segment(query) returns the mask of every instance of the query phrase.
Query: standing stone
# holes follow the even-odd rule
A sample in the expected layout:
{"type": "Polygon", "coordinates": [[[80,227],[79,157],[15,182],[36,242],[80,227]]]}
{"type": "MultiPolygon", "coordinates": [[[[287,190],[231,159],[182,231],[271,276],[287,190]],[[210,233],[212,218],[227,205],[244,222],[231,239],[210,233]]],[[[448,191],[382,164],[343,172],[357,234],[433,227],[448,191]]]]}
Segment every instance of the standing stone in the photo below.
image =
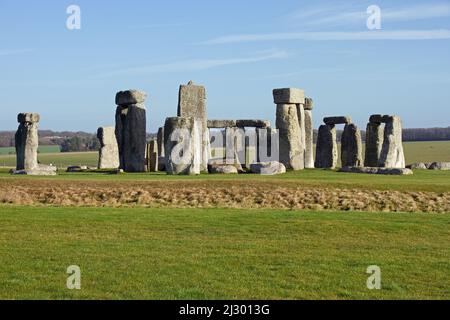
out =
{"type": "Polygon", "coordinates": [[[296,104],[277,104],[276,121],[276,126],[279,131],[279,154],[280,162],[284,164],[287,169],[300,170],[304,169],[304,151],[301,147],[301,135],[296,104]]]}
{"type": "Polygon", "coordinates": [[[100,127],[97,132],[97,136],[100,142],[98,169],[115,169],[119,168],[120,164],[119,159],[119,154],[117,140],[115,134],[115,127],[100,127]]]}
{"type": "Polygon", "coordinates": [[[160,127],[157,134],[158,153],[159,157],[158,162],[158,170],[161,171],[165,171],[165,151],[164,132],[164,127],[160,127]]]}
{"type": "Polygon", "coordinates": [[[403,149],[402,134],[402,123],[400,117],[396,116],[389,116],[385,117],[386,121],[384,133],[384,140],[379,163],[379,167],[392,168],[405,168],[405,158],[403,149]]]}
{"type": "Polygon", "coordinates": [[[367,126],[366,133],[366,139],[365,162],[365,167],[377,167],[379,163],[384,137],[383,129],[380,123],[375,123],[369,122],[367,126]]]}
{"type": "Polygon", "coordinates": [[[320,125],[319,130],[317,144],[315,166],[317,168],[324,168],[333,169],[336,167],[338,158],[338,153],[336,137],[336,127],[333,125],[320,125]]]}
{"type": "Polygon", "coordinates": [[[257,162],[259,163],[264,162],[279,161],[279,131],[277,129],[269,128],[256,128],[257,148],[257,162]]]}
{"type": "Polygon", "coordinates": [[[313,100],[310,98],[306,98],[304,107],[305,111],[305,164],[305,168],[311,169],[315,167],[314,162],[314,134],[312,110],[313,110],[313,100]]]}
{"type": "Polygon", "coordinates": [[[166,166],[167,173],[171,175],[191,175],[200,174],[201,160],[201,152],[202,134],[201,136],[202,123],[192,117],[174,117],[172,118],[167,118],[165,123],[164,132],[166,166]]]}
{"type": "Polygon", "coordinates": [[[17,131],[15,136],[16,158],[16,170],[32,170],[38,168],[37,152],[38,154],[38,124],[40,120],[39,114],[31,113],[22,113],[18,115],[18,121],[20,124],[17,131]]]}
{"type": "Polygon", "coordinates": [[[22,113],[18,115],[19,126],[15,136],[16,162],[16,170],[12,172],[13,174],[34,175],[56,175],[56,167],[43,165],[39,164],[37,159],[38,149],[38,124],[40,120],[39,114],[31,113],[22,113]]]}
{"type": "Polygon", "coordinates": [[[159,168],[159,163],[158,165],[159,160],[159,156],[158,149],[159,146],[156,139],[150,141],[147,145],[147,171],[152,172],[158,172],[159,168]]]}
{"type": "Polygon", "coordinates": [[[233,127],[235,128],[225,128],[225,164],[235,166],[239,172],[243,172],[243,165],[245,165],[246,153],[246,141],[245,130],[242,128],[233,127]]]}
{"type": "Polygon", "coordinates": [[[304,104],[297,104],[297,112],[300,131],[300,138],[299,140],[300,144],[299,148],[303,158],[303,168],[305,168],[306,152],[306,122],[305,115],[304,104]]]}
{"type": "Polygon", "coordinates": [[[206,91],[205,87],[194,85],[191,80],[187,85],[181,85],[179,91],[178,113],[178,117],[192,117],[201,124],[200,129],[201,129],[200,133],[202,137],[200,145],[201,163],[201,171],[208,171],[208,163],[210,156],[210,143],[208,126],[207,121],[206,91]]]}
{"type": "Polygon", "coordinates": [[[345,125],[341,140],[341,151],[342,167],[360,167],[363,165],[362,156],[362,142],[360,130],[353,124],[345,125]]]}
{"type": "Polygon", "coordinates": [[[116,126],[115,131],[119,150],[120,168],[127,172],[145,172],[146,133],[146,109],[143,103],[147,94],[139,91],[124,91],[118,93],[116,97],[116,102],[125,104],[119,104],[116,110],[116,126]],[[136,105],[132,103],[137,102],[136,105]]]}

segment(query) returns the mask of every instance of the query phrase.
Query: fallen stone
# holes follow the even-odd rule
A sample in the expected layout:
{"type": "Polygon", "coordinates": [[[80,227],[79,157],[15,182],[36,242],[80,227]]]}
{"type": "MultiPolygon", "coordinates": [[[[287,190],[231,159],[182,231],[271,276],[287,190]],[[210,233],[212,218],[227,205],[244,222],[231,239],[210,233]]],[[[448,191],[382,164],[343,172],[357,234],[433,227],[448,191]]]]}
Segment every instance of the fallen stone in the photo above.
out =
{"type": "Polygon", "coordinates": [[[305,102],[305,94],[304,90],[295,88],[283,88],[281,89],[274,89],[273,91],[274,103],[278,105],[289,104],[304,104],[305,102]]]}
{"type": "Polygon", "coordinates": [[[228,165],[224,164],[224,165],[213,164],[209,164],[208,167],[208,172],[212,174],[237,174],[239,173],[237,168],[236,167],[232,165],[228,165]]]}
{"type": "Polygon", "coordinates": [[[450,162],[433,162],[429,167],[430,170],[439,170],[446,171],[450,170],[450,162]]]}
{"type": "Polygon", "coordinates": [[[351,117],[347,116],[336,116],[334,117],[325,117],[323,120],[326,125],[330,125],[345,124],[351,124],[352,122],[352,121],[351,117]]]}
{"type": "Polygon", "coordinates": [[[264,175],[275,175],[282,174],[286,173],[286,168],[282,163],[275,161],[270,161],[272,162],[255,163],[250,165],[250,170],[252,173],[264,175]]]}
{"type": "Polygon", "coordinates": [[[116,105],[120,106],[135,105],[144,103],[147,98],[147,94],[145,92],[136,90],[127,90],[125,91],[121,91],[116,94],[116,105]]]}
{"type": "Polygon", "coordinates": [[[339,170],[339,172],[350,173],[374,174],[387,175],[412,175],[413,173],[414,172],[410,169],[404,168],[383,168],[363,167],[344,167],[339,170]]]}
{"type": "Polygon", "coordinates": [[[32,169],[14,170],[13,169],[12,174],[17,175],[21,175],[40,176],[55,176],[57,173],[57,168],[52,166],[40,165],[38,165],[38,166],[32,169]]]}
{"type": "Polygon", "coordinates": [[[71,173],[76,173],[81,172],[84,170],[79,166],[69,166],[68,168],[67,166],[66,172],[71,173]]]}
{"type": "Polygon", "coordinates": [[[416,163],[406,166],[406,168],[414,170],[426,170],[428,169],[430,165],[428,165],[424,163],[416,163]]]}
{"type": "Polygon", "coordinates": [[[271,126],[270,123],[270,121],[266,120],[237,120],[236,122],[236,126],[241,128],[248,127],[263,128],[267,128],[271,126]]]}

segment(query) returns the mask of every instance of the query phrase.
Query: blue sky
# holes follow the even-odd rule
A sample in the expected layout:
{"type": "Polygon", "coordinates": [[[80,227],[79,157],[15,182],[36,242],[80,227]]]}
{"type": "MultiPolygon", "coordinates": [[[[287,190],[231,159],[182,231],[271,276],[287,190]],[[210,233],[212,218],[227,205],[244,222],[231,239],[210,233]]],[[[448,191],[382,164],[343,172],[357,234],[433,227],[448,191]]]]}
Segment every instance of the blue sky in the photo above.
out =
{"type": "Polygon", "coordinates": [[[162,125],[166,117],[176,115],[178,86],[191,80],[206,86],[208,94],[208,114],[211,119],[261,118],[274,121],[275,109],[272,98],[272,89],[280,87],[301,87],[315,100],[315,126],[327,115],[349,115],[364,130],[369,115],[376,113],[401,115],[405,127],[450,126],[450,0],[412,1],[234,1],[140,1],[136,0],[120,1],[45,1],[1,0],[0,5],[0,131],[16,129],[16,113],[29,111],[41,113],[41,129],[95,131],[100,126],[114,124],[115,92],[125,89],[141,89],[148,93],[148,131],[153,132],[162,125]],[[370,31],[366,25],[367,7],[374,4],[381,8],[382,29],[370,31]],[[81,30],[66,29],[67,7],[73,3],[81,8],[81,30]]]}

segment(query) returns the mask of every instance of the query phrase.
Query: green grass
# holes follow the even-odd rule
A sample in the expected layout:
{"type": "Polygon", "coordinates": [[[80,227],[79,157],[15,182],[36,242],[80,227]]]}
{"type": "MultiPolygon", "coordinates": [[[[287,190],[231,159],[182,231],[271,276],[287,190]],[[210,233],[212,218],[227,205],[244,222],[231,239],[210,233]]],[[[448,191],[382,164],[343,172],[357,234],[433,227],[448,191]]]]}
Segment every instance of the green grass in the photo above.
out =
{"type": "Polygon", "coordinates": [[[205,210],[143,209],[39,208],[2,206],[0,210],[0,255],[3,261],[0,265],[0,299],[323,299],[450,299],[450,215],[339,213],[324,213],[281,211],[205,210]],[[80,265],[82,272],[82,291],[66,290],[66,268],[71,265],[80,265]],[[366,268],[372,264],[382,268],[382,291],[371,291],[366,288],[366,268]]]}
{"type": "MultiPolygon", "coordinates": [[[[94,167],[98,166],[98,152],[75,152],[71,153],[40,153],[38,156],[38,161],[43,164],[52,164],[60,168],[67,168],[68,166],[79,165],[84,165],[94,167]]],[[[16,164],[16,159],[15,155],[0,155],[0,167],[14,167],[16,164]]]]}
{"type": "MultiPolygon", "coordinates": [[[[38,148],[38,152],[42,154],[47,153],[59,153],[60,151],[60,147],[56,145],[49,145],[47,146],[43,145],[45,146],[41,146],[38,148]]],[[[10,155],[15,153],[15,148],[13,147],[0,147],[0,155],[10,155]]]]}

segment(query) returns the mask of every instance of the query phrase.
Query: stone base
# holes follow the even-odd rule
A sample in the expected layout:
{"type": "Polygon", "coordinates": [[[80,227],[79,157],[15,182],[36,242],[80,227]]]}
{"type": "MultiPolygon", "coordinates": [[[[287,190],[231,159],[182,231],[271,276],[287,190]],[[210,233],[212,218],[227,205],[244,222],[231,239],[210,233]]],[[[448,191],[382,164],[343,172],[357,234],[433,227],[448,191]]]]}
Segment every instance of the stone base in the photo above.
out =
{"type": "Polygon", "coordinates": [[[339,172],[350,173],[376,174],[387,175],[412,175],[413,173],[414,172],[410,169],[402,168],[388,168],[368,167],[344,167],[339,170],[339,172]]]}
{"type": "Polygon", "coordinates": [[[212,174],[238,174],[238,170],[235,166],[231,165],[219,165],[215,164],[217,165],[208,165],[208,172],[212,174]]]}
{"type": "Polygon", "coordinates": [[[24,170],[12,170],[10,174],[19,175],[42,176],[53,176],[57,175],[57,168],[52,166],[38,165],[40,166],[34,169],[24,170]]]}

